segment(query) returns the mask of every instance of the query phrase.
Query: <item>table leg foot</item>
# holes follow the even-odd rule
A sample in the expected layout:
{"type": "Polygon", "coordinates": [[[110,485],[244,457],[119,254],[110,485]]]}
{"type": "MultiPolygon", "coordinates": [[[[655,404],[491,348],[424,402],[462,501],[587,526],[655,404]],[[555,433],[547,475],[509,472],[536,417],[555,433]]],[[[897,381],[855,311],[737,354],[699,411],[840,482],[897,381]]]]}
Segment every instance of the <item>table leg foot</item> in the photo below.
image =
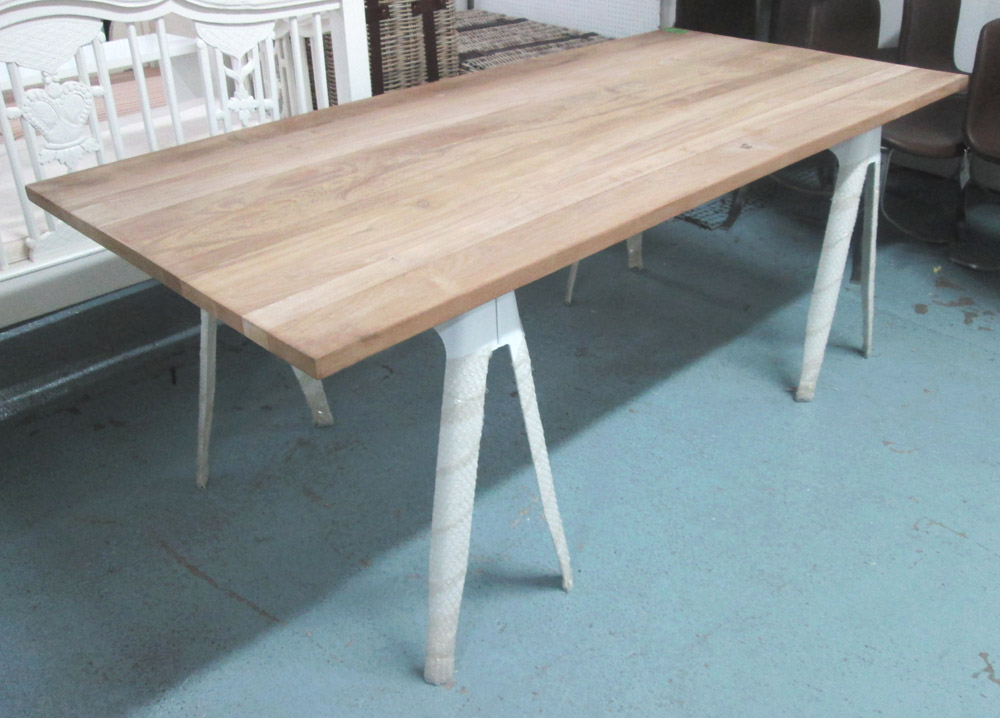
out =
{"type": "MultiPolygon", "coordinates": [[[[802,369],[796,395],[797,401],[809,401],[813,398],[833,320],[861,196],[870,166],[878,163],[880,155],[880,130],[874,130],[832,148],[839,161],[839,168],[808,314],[802,369]]],[[[866,241],[869,262],[874,263],[874,236],[876,220],[874,216],[869,216],[873,208],[871,201],[866,201],[866,227],[869,233],[866,241]]],[[[867,281],[873,279],[872,267],[868,267],[867,281]]]]}

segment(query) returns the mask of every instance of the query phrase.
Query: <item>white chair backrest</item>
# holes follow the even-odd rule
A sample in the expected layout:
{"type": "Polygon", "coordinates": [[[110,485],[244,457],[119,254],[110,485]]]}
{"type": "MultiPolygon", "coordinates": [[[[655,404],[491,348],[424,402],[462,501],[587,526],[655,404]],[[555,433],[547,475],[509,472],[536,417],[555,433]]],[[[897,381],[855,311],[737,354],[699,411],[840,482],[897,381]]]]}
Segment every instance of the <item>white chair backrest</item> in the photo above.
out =
{"type": "Polygon", "coordinates": [[[339,102],[370,96],[363,0],[128,0],[85,0],[56,3],[44,0],[10,0],[0,3],[0,85],[4,101],[0,113],[0,131],[10,168],[9,181],[0,183],[0,191],[17,196],[0,202],[0,238],[5,246],[0,254],[0,282],[14,271],[29,271],[50,235],[56,243],[57,222],[27,202],[24,184],[50,176],[142,153],[328,105],[327,71],[322,34],[330,33],[339,102]],[[111,21],[115,38],[109,41],[104,35],[104,21],[111,21]]]}

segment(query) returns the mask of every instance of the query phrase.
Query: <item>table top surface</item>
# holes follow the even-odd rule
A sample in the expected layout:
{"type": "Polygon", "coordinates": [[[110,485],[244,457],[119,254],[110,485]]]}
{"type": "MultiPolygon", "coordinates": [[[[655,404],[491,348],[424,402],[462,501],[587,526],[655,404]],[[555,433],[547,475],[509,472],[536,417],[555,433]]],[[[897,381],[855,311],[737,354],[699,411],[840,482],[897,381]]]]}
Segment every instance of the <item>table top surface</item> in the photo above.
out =
{"type": "Polygon", "coordinates": [[[305,372],[320,378],[746,183],[965,87],[963,76],[698,33],[654,32],[438,82],[195,142],[30,185],[30,199],[305,372]]]}

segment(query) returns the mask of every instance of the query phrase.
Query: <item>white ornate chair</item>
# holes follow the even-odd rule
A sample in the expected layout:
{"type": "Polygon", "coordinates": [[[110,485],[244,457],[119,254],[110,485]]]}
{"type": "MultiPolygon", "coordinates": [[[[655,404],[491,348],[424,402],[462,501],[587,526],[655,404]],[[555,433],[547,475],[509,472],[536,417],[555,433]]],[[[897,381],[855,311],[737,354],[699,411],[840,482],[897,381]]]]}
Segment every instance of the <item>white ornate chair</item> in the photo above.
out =
{"type": "MultiPolygon", "coordinates": [[[[341,102],[370,96],[363,0],[249,0],[239,3],[217,0],[95,0],[55,3],[38,0],[8,0],[0,4],[0,87],[3,91],[0,128],[11,174],[0,187],[17,199],[8,203],[19,209],[20,231],[6,230],[0,258],[0,280],[48,269],[107,251],[27,202],[25,183],[279,118],[280,114],[296,114],[327,106],[327,78],[321,34],[332,33],[338,96],[341,102]],[[124,37],[108,42],[102,27],[107,20],[124,37]],[[282,64],[277,62],[276,44],[281,44],[282,64]]],[[[197,482],[202,488],[208,479],[208,451],[214,396],[217,321],[203,310],[201,317],[201,342],[197,482]]],[[[295,370],[317,425],[333,423],[321,382],[295,370]]]]}

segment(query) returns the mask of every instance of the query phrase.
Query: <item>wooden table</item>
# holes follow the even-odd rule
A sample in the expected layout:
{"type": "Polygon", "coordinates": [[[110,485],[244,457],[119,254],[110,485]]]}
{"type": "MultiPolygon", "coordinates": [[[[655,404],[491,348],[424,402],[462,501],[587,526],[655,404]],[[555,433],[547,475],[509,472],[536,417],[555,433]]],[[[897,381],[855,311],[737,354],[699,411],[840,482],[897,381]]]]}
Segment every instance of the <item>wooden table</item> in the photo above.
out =
{"type": "MultiPolygon", "coordinates": [[[[315,378],[326,376],[434,326],[446,342],[447,362],[432,532],[427,677],[432,683],[451,680],[458,612],[464,580],[488,358],[496,347],[510,343],[550,527],[567,589],[572,581],[513,290],[737,187],[826,148],[836,147],[842,164],[809,319],[804,381],[814,387],[833,314],[864,177],[877,167],[879,125],[964,87],[960,76],[696,33],[656,32],[394,93],[198,142],[32,185],[30,199],[315,378]]],[[[874,217],[874,192],[869,193],[869,217],[874,217]]],[[[868,251],[868,287],[874,253],[868,251]]]]}

